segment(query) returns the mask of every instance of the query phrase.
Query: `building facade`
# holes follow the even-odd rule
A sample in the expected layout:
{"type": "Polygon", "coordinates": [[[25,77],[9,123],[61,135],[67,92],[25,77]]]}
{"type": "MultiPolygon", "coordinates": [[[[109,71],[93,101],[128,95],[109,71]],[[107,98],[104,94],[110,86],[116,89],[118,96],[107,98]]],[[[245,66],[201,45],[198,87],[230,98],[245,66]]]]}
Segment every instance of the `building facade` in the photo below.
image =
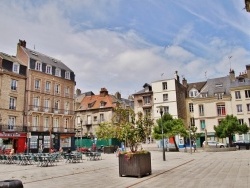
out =
{"type": "Polygon", "coordinates": [[[27,133],[27,126],[24,126],[24,120],[25,98],[25,93],[26,71],[27,67],[21,62],[13,56],[8,55],[4,53],[0,53],[0,114],[0,146],[5,145],[6,149],[9,150],[13,148],[16,152],[24,152],[25,148],[27,133]]]}
{"type": "Polygon", "coordinates": [[[25,47],[27,42],[20,40],[17,46],[17,53],[16,58],[27,66],[27,72],[26,74],[27,78],[25,86],[25,101],[24,118],[23,123],[27,126],[29,151],[33,152],[37,152],[42,143],[45,152],[49,152],[50,148],[59,149],[60,147],[65,148],[74,148],[74,101],[75,79],[74,72],[70,69],[61,61],[25,47]]]}

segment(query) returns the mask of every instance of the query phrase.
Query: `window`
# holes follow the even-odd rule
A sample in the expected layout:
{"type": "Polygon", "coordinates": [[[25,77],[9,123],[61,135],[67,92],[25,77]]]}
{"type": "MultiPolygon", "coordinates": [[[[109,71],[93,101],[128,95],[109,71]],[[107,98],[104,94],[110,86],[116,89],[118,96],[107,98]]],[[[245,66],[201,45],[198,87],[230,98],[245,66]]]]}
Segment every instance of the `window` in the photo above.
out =
{"type": "Polygon", "coordinates": [[[33,128],[35,128],[36,129],[39,125],[39,117],[37,116],[33,116],[32,120],[33,118],[32,124],[33,128]]]}
{"type": "Polygon", "coordinates": [[[190,124],[191,126],[195,126],[195,120],[192,116],[192,118],[190,118],[190,124]]]}
{"type": "Polygon", "coordinates": [[[69,120],[70,119],[66,118],[64,120],[65,129],[67,129],[69,125],[69,120]]]}
{"type": "Polygon", "coordinates": [[[247,111],[250,112],[250,104],[247,104],[247,111]]]}
{"type": "Polygon", "coordinates": [[[69,96],[69,87],[66,87],[65,90],[65,96],[69,96]]]}
{"type": "Polygon", "coordinates": [[[40,89],[40,80],[36,79],[35,82],[35,89],[40,89]]]}
{"type": "Polygon", "coordinates": [[[14,97],[10,97],[9,105],[9,109],[11,109],[15,110],[16,108],[16,100],[18,100],[14,97]]]}
{"type": "Polygon", "coordinates": [[[44,128],[49,128],[49,122],[50,118],[49,117],[45,117],[44,120],[44,128]]]}
{"type": "Polygon", "coordinates": [[[195,97],[199,94],[198,93],[197,89],[191,89],[189,92],[189,97],[195,97]]]}
{"type": "Polygon", "coordinates": [[[250,90],[245,90],[245,98],[250,98],[250,90]]]}
{"type": "Polygon", "coordinates": [[[224,104],[218,104],[217,107],[217,112],[218,116],[222,116],[226,115],[226,111],[225,106],[224,104]]]}
{"type": "Polygon", "coordinates": [[[162,84],[162,88],[163,90],[167,90],[167,82],[163,82],[162,84]]]}
{"type": "Polygon", "coordinates": [[[102,112],[100,115],[100,122],[103,122],[104,120],[104,114],[102,112]]]}
{"type": "Polygon", "coordinates": [[[65,73],[65,79],[70,79],[70,73],[71,72],[67,71],[65,73]]]}
{"type": "Polygon", "coordinates": [[[57,84],[55,86],[55,92],[56,94],[60,94],[60,86],[61,85],[57,84]]]}
{"type": "Polygon", "coordinates": [[[59,118],[54,118],[54,121],[53,128],[58,128],[59,126],[59,118]]]}
{"type": "Polygon", "coordinates": [[[223,97],[224,93],[216,93],[215,95],[219,101],[219,99],[223,99],[223,97]]]}
{"type": "Polygon", "coordinates": [[[106,103],[106,102],[101,101],[100,103],[100,107],[105,107],[106,103]]]}
{"type": "Polygon", "coordinates": [[[46,73],[48,74],[52,74],[52,66],[51,65],[47,65],[46,68],[46,73]]]}
{"type": "Polygon", "coordinates": [[[12,90],[16,91],[17,89],[17,80],[12,79],[11,82],[11,90],[12,90]]]}
{"type": "Polygon", "coordinates": [[[37,61],[35,66],[35,70],[40,71],[42,71],[42,63],[38,61],[37,61]]]}
{"type": "Polygon", "coordinates": [[[145,96],[144,98],[143,96],[144,106],[146,104],[150,104],[151,102],[151,96],[145,96]]]}
{"type": "Polygon", "coordinates": [[[94,116],[94,119],[92,120],[97,121],[97,116],[94,116]]]}
{"type": "Polygon", "coordinates": [[[168,94],[163,94],[163,101],[168,101],[168,94]]]}
{"type": "Polygon", "coordinates": [[[206,128],[205,121],[206,120],[200,120],[200,124],[201,130],[204,130],[206,128]]]}
{"type": "Polygon", "coordinates": [[[189,103],[189,112],[194,112],[194,110],[193,103],[189,103]]]}
{"type": "Polygon", "coordinates": [[[144,114],[150,116],[151,114],[151,109],[145,109],[144,112],[144,114]]]}
{"type": "Polygon", "coordinates": [[[243,112],[242,111],[242,106],[243,105],[240,104],[236,105],[236,106],[238,114],[239,113],[243,112]]]}
{"type": "Polygon", "coordinates": [[[58,110],[59,108],[59,101],[56,101],[55,104],[55,110],[58,110]]]}
{"type": "Polygon", "coordinates": [[[69,108],[69,102],[65,102],[64,106],[65,104],[65,109],[64,109],[66,114],[67,112],[68,114],[69,108]]]}
{"type": "Polygon", "coordinates": [[[50,104],[50,100],[49,99],[45,99],[44,102],[44,107],[45,111],[48,111],[49,109],[50,104]]]}
{"type": "Polygon", "coordinates": [[[204,106],[203,105],[199,105],[199,114],[200,116],[204,116],[204,106]]]}
{"type": "Polygon", "coordinates": [[[14,130],[14,128],[16,121],[16,117],[12,116],[9,116],[8,123],[8,129],[10,130],[14,130]]]}
{"type": "Polygon", "coordinates": [[[61,70],[58,68],[56,68],[55,71],[55,76],[61,77],[61,70]]]}
{"type": "Polygon", "coordinates": [[[241,99],[241,96],[240,91],[235,91],[235,99],[241,99]]]}
{"type": "Polygon", "coordinates": [[[49,92],[51,87],[51,83],[47,81],[46,82],[45,86],[46,92],[49,92]]]}
{"type": "Polygon", "coordinates": [[[16,73],[20,73],[19,72],[20,65],[18,63],[15,63],[14,62],[13,67],[12,71],[16,73]]]}
{"type": "Polygon", "coordinates": [[[163,112],[169,114],[169,106],[164,106],[163,108],[163,112]]]}
{"type": "Polygon", "coordinates": [[[243,125],[244,123],[244,119],[238,119],[239,123],[239,124],[243,125]]]}
{"type": "Polygon", "coordinates": [[[39,97],[35,97],[34,99],[33,97],[33,104],[34,108],[38,108],[39,106],[39,97]]]}

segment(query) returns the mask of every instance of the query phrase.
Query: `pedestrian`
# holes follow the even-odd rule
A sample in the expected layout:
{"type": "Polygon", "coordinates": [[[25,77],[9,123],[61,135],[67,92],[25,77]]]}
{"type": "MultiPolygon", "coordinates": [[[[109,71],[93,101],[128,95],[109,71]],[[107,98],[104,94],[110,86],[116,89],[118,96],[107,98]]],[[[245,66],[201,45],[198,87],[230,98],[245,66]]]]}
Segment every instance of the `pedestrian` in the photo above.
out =
{"type": "Polygon", "coordinates": [[[71,149],[69,147],[67,153],[70,154],[71,154],[71,149]]]}
{"type": "Polygon", "coordinates": [[[193,141],[194,153],[196,150],[196,141],[193,141]]]}

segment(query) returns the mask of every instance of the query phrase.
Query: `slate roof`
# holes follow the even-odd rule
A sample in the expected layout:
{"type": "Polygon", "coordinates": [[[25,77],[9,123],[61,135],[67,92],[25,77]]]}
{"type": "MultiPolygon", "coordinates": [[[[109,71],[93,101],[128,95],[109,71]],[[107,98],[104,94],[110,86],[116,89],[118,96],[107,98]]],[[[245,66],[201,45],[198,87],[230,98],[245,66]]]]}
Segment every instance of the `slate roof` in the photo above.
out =
{"type": "Polygon", "coordinates": [[[235,81],[231,83],[231,88],[245,86],[250,86],[250,79],[248,78],[240,78],[238,77],[235,81]]]}
{"type": "Polygon", "coordinates": [[[133,95],[137,95],[141,94],[148,93],[152,92],[152,86],[150,84],[146,83],[142,86],[145,88],[141,90],[133,94],[133,95]],[[146,92],[146,89],[148,86],[149,90],[149,91],[146,92]]]}
{"type": "Polygon", "coordinates": [[[230,77],[228,76],[224,77],[222,77],[210,79],[207,80],[207,82],[202,89],[200,93],[207,93],[207,96],[214,96],[215,93],[224,93],[225,95],[229,95],[230,93],[230,77]]]}
{"type": "Polygon", "coordinates": [[[29,57],[33,59],[52,66],[57,67],[64,70],[68,71],[73,72],[70,68],[67,67],[64,63],[59,60],[48,56],[36,51],[32,50],[29,49],[22,46],[20,47],[27,53],[29,57]]]}
{"type": "Polygon", "coordinates": [[[200,93],[201,90],[207,82],[205,81],[201,82],[189,83],[188,84],[187,92],[189,92],[191,89],[196,88],[200,93]]]}

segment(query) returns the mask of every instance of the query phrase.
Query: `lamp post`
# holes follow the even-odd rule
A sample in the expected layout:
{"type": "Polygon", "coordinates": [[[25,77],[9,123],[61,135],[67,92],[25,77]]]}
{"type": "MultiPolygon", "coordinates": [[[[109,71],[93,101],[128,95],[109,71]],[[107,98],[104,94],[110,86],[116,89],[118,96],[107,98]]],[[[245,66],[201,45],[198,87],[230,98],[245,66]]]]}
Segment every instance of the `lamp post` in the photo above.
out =
{"type": "Polygon", "coordinates": [[[80,141],[82,147],[82,130],[83,132],[82,124],[83,120],[81,119],[80,118],[81,130],[81,143],[80,141]]]}
{"type": "Polygon", "coordinates": [[[163,127],[162,117],[163,113],[163,109],[161,108],[163,108],[161,105],[160,109],[161,121],[161,125],[162,139],[163,153],[163,161],[166,161],[165,154],[164,142],[164,138],[163,127]]]}

